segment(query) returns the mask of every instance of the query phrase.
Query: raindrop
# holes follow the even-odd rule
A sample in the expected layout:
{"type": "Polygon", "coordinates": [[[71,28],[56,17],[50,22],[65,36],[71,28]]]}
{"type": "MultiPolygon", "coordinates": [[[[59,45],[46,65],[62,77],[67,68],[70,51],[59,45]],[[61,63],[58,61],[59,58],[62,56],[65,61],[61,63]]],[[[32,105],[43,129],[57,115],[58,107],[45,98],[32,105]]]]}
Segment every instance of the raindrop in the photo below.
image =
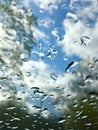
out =
{"type": "Polygon", "coordinates": [[[78,41],[74,41],[73,43],[74,45],[78,45],[80,43],[78,41]]]}
{"type": "Polygon", "coordinates": [[[27,72],[25,73],[27,77],[30,77],[31,76],[31,72],[27,72]]]}
{"type": "Polygon", "coordinates": [[[98,59],[97,60],[96,58],[95,63],[98,63],[98,59]]]}
{"type": "Polygon", "coordinates": [[[68,60],[66,56],[64,56],[63,59],[64,61],[68,61],[68,60]]]}
{"type": "Polygon", "coordinates": [[[17,107],[11,106],[13,107],[8,107],[7,110],[13,110],[17,107]]]}
{"type": "Polygon", "coordinates": [[[93,125],[91,124],[93,123],[87,123],[84,125],[89,126],[93,125]]]}
{"type": "Polygon", "coordinates": [[[20,60],[27,61],[29,58],[30,57],[26,54],[22,53],[20,56],[20,60]]]}
{"type": "Polygon", "coordinates": [[[48,7],[52,5],[52,3],[51,1],[48,5],[48,7]]]}
{"type": "Polygon", "coordinates": [[[0,121],[0,124],[4,122],[2,121],[0,121]]]}
{"type": "Polygon", "coordinates": [[[14,130],[18,128],[18,127],[19,126],[15,126],[10,129],[14,130]]]}
{"type": "Polygon", "coordinates": [[[43,52],[39,52],[41,53],[38,53],[39,57],[43,58],[45,55],[43,52]]]}
{"type": "Polygon", "coordinates": [[[11,96],[10,96],[6,99],[11,100],[14,98],[11,96]]]}
{"type": "Polygon", "coordinates": [[[57,80],[58,77],[57,76],[55,73],[51,73],[50,76],[53,80],[57,80]]]}
{"type": "Polygon", "coordinates": [[[45,54],[42,52],[32,51],[32,54],[35,54],[41,58],[44,58],[45,54]]]}
{"type": "Polygon", "coordinates": [[[91,39],[87,36],[82,36],[80,40],[81,41],[81,45],[88,45],[91,41],[91,39]]]}
{"type": "Polygon", "coordinates": [[[78,61],[73,61],[69,63],[65,70],[65,72],[69,72],[71,68],[72,70],[74,67],[74,70],[77,65],[78,65],[78,61]]]}
{"type": "Polygon", "coordinates": [[[94,77],[91,75],[87,75],[85,79],[86,80],[92,80],[94,77]]]}
{"type": "Polygon", "coordinates": [[[48,58],[51,59],[51,54],[50,51],[47,55],[48,58]]]}
{"type": "Polygon", "coordinates": [[[59,123],[63,123],[67,120],[64,118],[60,118],[58,122],[59,123]]]}
{"type": "Polygon", "coordinates": [[[84,103],[88,101],[89,100],[86,98],[81,101],[84,103]]]}
{"type": "Polygon", "coordinates": [[[67,19],[71,19],[72,20],[76,23],[78,21],[78,17],[76,16],[77,15],[69,12],[67,14],[67,19]]]}
{"type": "Polygon", "coordinates": [[[39,90],[39,87],[33,87],[30,89],[39,90]]]}
{"type": "Polygon", "coordinates": [[[43,46],[41,42],[39,45],[39,50],[42,50],[43,48],[43,46]]]}
{"type": "Polygon", "coordinates": [[[46,109],[41,112],[41,116],[45,117],[43,118],[48,118],[49,114],[49,111],[46,109]]]}
{"type": "Polygon", "coordinates": [[[28,8],[25,13],[25,15],[29,16],[30,18],[33,14],[32,10],[28,8]]]}
{"type": "Polygon", "coordinates": [[[61,7],[62,9],[66,9],[67,5],[66,4],[62,4],[61,7]]]}
{"type": "Polygon", "coordinates": [[[82,112],[83,111],[77,111],[77,113],[76,117],[80,116],[82,112]]]}
{"type": "Polygon", "coordinates": [[[44,13],[44,10],[42,9],[39,10],[40,13],[44,13]]]}
{"type": "Polygon", "coordinates": [[[84,119],[88,117],[89,116],[85,115],[80,118],[83,119],[84,119]]]}

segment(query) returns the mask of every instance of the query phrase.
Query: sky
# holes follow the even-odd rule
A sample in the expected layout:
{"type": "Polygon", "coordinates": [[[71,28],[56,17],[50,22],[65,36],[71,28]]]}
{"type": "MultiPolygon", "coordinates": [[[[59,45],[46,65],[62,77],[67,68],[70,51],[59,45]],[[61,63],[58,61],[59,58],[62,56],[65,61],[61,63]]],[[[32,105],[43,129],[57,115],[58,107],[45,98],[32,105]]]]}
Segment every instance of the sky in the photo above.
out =
{"type": "MultiPolygon", "coordinates": [[[[43,100],[47,100],[51,98],[55,100],[56,99],[60,96],[62,98],[58,101],[60,102],[57,106],[56,104],[56,109],[62,109],[66,108],[66,104],[61,100],[71,94],[71,98],[76,96],[77,94],[74,92],[72,92],[74,85],[77,89],[78,83],[72,81],[77,81],[82,82],[81,74],[83,74],[85,78],[87,74],[92,73],[86,65],[85,62],[80,62],[83,60],[91,60],[95,57],[98,58],[97,53],[98,55],[98,35],[97,37],[98,31],[98,5],[97,0],[24,0],[23,2],[24,6],[31,8],[34,15],[37,17],[38,25],[33,27],[34,29],[34,37],[36,40],[36,44],[32,50],[31,54],[31,58],[28,62],[24,62],[22,66],[20,66],[20,70],[23,72],[24,80],[23,82],[26,84],[27,88],[25,88],[25,95],[21,92],[24,90],[21,90],[19,85],[21,81],[14,81],[17,86],[17,96],[24,98],[24,100],[28,101],[26,105],[30,107],[31,110],[31,102],[30,100],[31,88],[38,87],[40,90],[41,97],[44,97],[43,100]],[[77,68],[79,64],[81,68],[87,67],[83,71],[79,70],[81,73],[74,74],[70,73],[69,72],[77,68]],[[49,96],[44,96],[42,92],[49,96]]],[[[98,82],[98,81],[96,81],[95,85],[95,89],[98,82]]],[[[38,94],[37,92],[35,96],[39,95],[38,94]]],[[[47,106],[44,103],[44,107],[47,106]]],[[[51,106],[48,108],[52,109],[51,106]]],[[[93,82],[92,85],[93,87],[93,82]]]]}
{"type": "Polygon", "coordinates": [[[97,35],[98,33],[98,4],[96,0],[49,0],[43,0],[45,1],[39,0],[25,0],[24,2],[25,6],[30,7],[32,10],[34,14],[38,19],[38,26],[34,26],[34,36],[36,39],[37,44],[36,45],[33,49],[31,54],[32,64],[36,64],[34,68],[38,68],[38,71],[36,70],[39,76],[38,81],[36,81],[37,85],[41,82],[40,85],[45,86],[42,82],[46,83],[48,78],[53,85],[52,81],[60,82],[59,86],[62,82],[63,84],[63,77],[61,82],[58,77],[62,77],[63,76],[60,76],[65,74],[66,68],[68,68],[68,72],[73,70],[77,68],[80,63],[81,60],[93,59],[93,57],[94,57],[98,58],[97,54],[98,52],[98,47],[97,43],[98,39],[97,35]],[[44,77],[44,79],[41,78],[44,77]]]}
{"type": "Polygon", "coordinates": [[[78,59],[76,55],[76,57],[73,55],[74,56],[66,55],[62,50],[62,46],[59,45],[59,41],[63,40],[63,39],[65,32],[63,25],[63,22],[66,17],[67,12],[69,9],[68,4],[70,3],[64,0],[60,1],[61,0],[55,1],[47,1],[47,0],[43,2],[44,1],[38,0],[40,1],[30,1],[29,4],[27,0],[26,6],[27,5],[29,5],[31,9],[32,9],[34,14],[38,19],[38,25],[34,30],[34,36],[36,37],[37,41],[37,47],[32,50],[32,58],[34,58],[34,54],[37,55],[37,59],[38,61],[38,57],[41,59],[43,58],[43,61],[47,64],[48,64],[53,67],[57,74],[58,73],[62,73],[66,70],[65,69],[69,62],[73,60],[73,56],[74,58],[75,60],[78,59]],[[67,60],[68,57],[68,62],[67,60]],[[37,54],[36,53],[37,50],[37,54]],[[39,55],[38,53],[39,51],[39,55]]]}
{"type": "Polygon", "coordinates": [[[34,58],[34,54],[38,56],[37,60],[42,58],[45,63],[50,65],[58,73],[63,73],[67,66],[71,61],[79,61],[79,59],[86,59],[89,57],[97,56],[96,55],[98,51],[98,48],[96,48],[97,44],[97,35],[98,29],[97,31],[98,23],[98,10],[97,8],[98,4],[96,0],[69,0],[71,1],[65,0],[44,0],[46,1],[38,0],[28,0],[30,1],[25,0],[25,5],[30,7],[33,11],[34,15],[38,18],[38,25],[34,30],[34,35],[37,41],[37,46],[32,52],[32,58],[34,58]]]}
{"type": "MultiPolygon", "coordinates": [[[[97,37],[98,31],[98,5],[97,0],[44,0],[25,0],[24,5],[31,8],[38,21],[38,25],[34,27],[34,36],[36,40],[36,45],[33,49],[31,55],[31,61],[28,62],[30,63],[24,63],[24,67],[22,69],[26,71],[27,71],[29,67],[29,71],[33,73],[31,77],[25,78],[27,85],[30,87],[38,86],[41,90],[50,95],[52,94],[55,100],[58,96],[58,92],[57,88],[63,89],[64,87],[64,91],[63,94],[67,95],[76,96],[76,94],[72,92],[68,86],[67,85],[74,80],[81,80],[77,78],[80,76],[78,74],[76,79],[76,76],[69,73],[66,74],[66,68],[68,68],[67,72],[69,72],[77,68],[79,63],[81,67],[82,66],[80,61],[83,60],[91,60],[95,57],[98,58],[97,53],[98,55],[98,35],[97,37]],[[36,75],[36,78],[35,78],[32,86],[31,82],[30,82],[33,77],[34,79],[34,75],[36,75]],[[36,69],[32,69],[32,66],[34,68],[36,69]]],[[[82,73],[85,75],[88,74],[88,70],[82,73]]],[[[76,85],[75,83],[73,86],[76,85]]]]}

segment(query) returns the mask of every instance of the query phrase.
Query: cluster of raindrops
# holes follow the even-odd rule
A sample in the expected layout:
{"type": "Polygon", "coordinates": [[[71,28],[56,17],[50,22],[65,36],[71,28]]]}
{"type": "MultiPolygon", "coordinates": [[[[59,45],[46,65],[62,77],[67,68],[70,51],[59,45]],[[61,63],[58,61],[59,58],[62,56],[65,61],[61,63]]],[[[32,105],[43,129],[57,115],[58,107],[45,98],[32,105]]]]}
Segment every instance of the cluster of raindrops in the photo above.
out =
{"type": "Polygon", "coordinates": [[[48,51],[47,57],[52,60],[53,59],[57,56],[58,52],[59,51],[55,50],[55,46],[51,45],[50,44],[48,51]]]}
{"type": "Polygon", "coordinates": [[[64,119],[63,120],[56,117],[54,113],[51,110],[52,108],[48,105],[52,102],[46,94],[45,96],[43,92],[40,92],[39,88],[35,87],[34,86],[31,90],[31,95],[29,91],[29,95],[32,97],[26,97],[26,100],[30,102],[29,103],[25,102],[24,104],[24,100],[20,98],[16,98],[16,97],[12,92],[12,95],[7,96],[5,95],[5,91],[3,96],[6,96],[6,98],[8,99],[4,101],[4,97],[2,103],[0,100],[0,129],[9,129],[7,130],[13,129],[17,130],[24,129],[30,130],[32,129],[36,130],[37,129],[41,129],[39,130],[45,129],[56,130],[54,129],[62,130],[62,123],[64,119]],[[50,109],[51,112],[49,112],[49,108],[50,109]],[[35,106],[34,104],[35,102],[35,106]],[[48,107],[45,107],[46,106],[48,107]]]}
{"type": "Polygon", "coordinates": [[[19,62],[24,59],[28,59],[29,58],[28,55],[30,52],[33,46],[34,42],[33,33],[33,29],[34,17],[31,10],[27,8],[22,7],[19,3],[18,1],[12,1],[8,0],[5,2],[1,0],[0,3],[0,37],[0,56],[0,63],[10,65],[16,64],[14,63],[19,62]]]}
{"type": "Polygon", "coordinates": [[[56,58],[58,54],[58,50],[57,50],[55,45],[49,44],[51,43],[47,40],[43,40],[42,43],[40,41],[38,44],[35,48],[33,48],[31,57],[35,58],[38,57],[36,58],[45,60],[46,59],[51,60],[55,60],[55,58],[56,58]]]}
{"type": "Polygon", "coordinates": [[[21,70],[20,69],[20,65],[21,67],[23,63],[29,60],[29,56],[32,48],[34,44],[33,29],[33,24],[35,20],[31,9],[23,7],[18,0],[12,0],[14,1],[9,0],[3,1],[4,0],[0,0],[0,85],[3,87],[10,88],[14,90],[15,89],[24,84],[23,81],[24,78],[21,70]]]}
{"type": "MultiPolygon", "coordinates": [[[[23,129],[28,130],[35,129],[39,129],[43,130],[47,129],[52,130],[59,129],[57,130],[70,129],[74,129],[73,123],[76,124],[75,129],[81,129],[79,125],[78,126],[78,121],[84,123],[84,126],[88,129],[96,127],[98,118],[95,114],[98,113],[97,101],[98,97],[97,98],[98,90],[97,86],[98,84],[98,60],[93,58],[92,62],[86,61],[81,61],[80,63],[77,61],[71,61],[65,69],[65,74],[61,77],[54,72],[49,73],[49,80],[43,80],[45,86],[47,84],[49,88],[52,85],[54,85],[54,88],[46,94],[44,91],[40,90],[40,86],[33,86],[35,82],[39,82],[39,74],[38,70],[41,71],[41,69],[34,69],[35,66],[31,66],[33,71],[29,70],[23,73],[20,68],[25,62],[29,60],[30,53],[37,56],[42,59],[46,57],[50,60],[54,60],[58,53],[54,45],[48,44],[47,50],[44,54],[45,49],[41,43],[39,45],[39,51],[31,51],[34,43],[33,32],[33,26],[34,18],[31,9],[24,8],[18,4],[18,1],[14,0],[13,1],[9,0],[1,0],[0,3],[0,129],[10,129],[14,130],[23,129]],[[89,117],[89,114],[94,111],[95,110],[94,114],[95,118],[89,117]],[[76,100],[78,97],[81,101],[82,96],[82,103],[76,100]],[[67,84],[65,84],[64,80],[69,80],[67,84]],[[59,85],[57,84],[59,79],[60,81],[59,85]],[[69,106],[72,105],[72,108],[69,106]]],[[[82,36],[80,39],[81,45],[88,45],[92,40],[87,36],[82,36]]],[[[44,79],[43,74],[40,79],[44,79]]],[[[67,59],[65,56],[64,60],[67,61],[67,59]]]]}
{"type": "Polygon", "coordinates": [[[96,130],[98,127],[98,121],[97,123],[98,118],[97,113],[98,115],[98,108],[97,106],[98,102],[97,98],[98,100],[98,95],[94,94],[89,94],[91,95],[88,95],[80,100],[77,99],[73,100],[72,106],[71,104],[69,107],[69,113],[67,114],[65,126],[66,129],[77,129],[81,130],[83,129],[87,130],[91,129],[96,130]]]}

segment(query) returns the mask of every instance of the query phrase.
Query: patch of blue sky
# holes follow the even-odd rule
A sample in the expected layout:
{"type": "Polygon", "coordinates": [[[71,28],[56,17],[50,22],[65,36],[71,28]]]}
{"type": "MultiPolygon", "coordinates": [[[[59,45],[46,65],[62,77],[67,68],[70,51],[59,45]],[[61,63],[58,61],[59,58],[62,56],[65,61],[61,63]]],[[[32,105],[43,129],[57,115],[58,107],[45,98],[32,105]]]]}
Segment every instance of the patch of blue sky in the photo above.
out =
{"type": "MultiPolygon", "coordinates": [[[[67,33],[65,27],[64,29],[63,21],[69,18],[70,19],[74,19],[74,23],[79,21],[83,22],[82,21],[86,24],[88,24],[93,27],[96,22],[96,20],[91,17],[91,19],[88,14],[85,18],[85,14],[79,14],[80,9],[82,11],[81,13],[86,10],[84,8],[91,6],[92,2],[85,0],[87,1],[78,0],[74,1],[62,0],[61,2],[55,3],[49,2],[47,1],[48,4],[47,4],[43,2],[43,3],[39,0],[41,3],[42,4],[46,4],[48,9],[44,8],[41,8],[41,5],[35,4],[34,2],[30,2],[30,6],[33,11],[34,15],[38,18],[38,25],[36,28],[46,35],[47,37],[42,38],[37,37],[36,43],[37,42],[36,46],[33,49],[34,52],[31,54],[32,59],[36,59],[37,60],[41,59],[52,67],[56,66],[54,67],[59,68],[55,70],[60,70],[62,73],[71,60],[72,61],[79,60],[79,57],[74,54],[73,55],[71,54],[70,56],[66,54],[66,51],[63,52],[62,47],[61,45],[58,45],[58,42],[63,40],[66,33],[67,33]],[[56,52],[58,53],[54,56],[55,55],[51,53],[53,52],[49,52],[50,46],[54,46],[54,50],[58,51],[56,52]],[[39,47],[41,44],[43,47],[44,48],[40,50],[39,47]],[[64,57],[66,57],[67,60],[66,61],[64,57]],[[34,53],[35,53],[35,55],[33,55],[34,53]]],[[[69,46],[73,45],[69,43],[69,46]]],[[[93,12],[96,13],[98,12],[93,12]]]]}
{"type": "MultiPolygon", "coordinates": [[[[85,16],[85,10],[81,10],[83,6],[87,6],[87,2],[86,5],[82,4],[82,0],[81,1],[77,0],[72,0],[74,1],[72,7],[71,4],[72,1],[66,0],[62,0],[62,2],[55,5],[59,7],[50,11],[52,12],[50,14],[49,10],[42,8],[44,9],[42,9],[32,1],[29,5],[33,11],[34,15],[39,18],[38,19],[38,25],[36,28],[41,31],[37,33],[38,35],[36,39],[36,43],[37,43],[32,50],[31,57],[32,61],[39,61],[37,62],[33,62],[35,70],[33,71],[34,75],[38,75],[40,76],[35,78],[38,80],[35,80],[34,83],[29,84],[35,86],[33,87],[37,87],[41,88],[45,85],[45,89],[42,90],[46,92],[46,88],[47,90],[51,87],[51,91],[57,86],[60,86],[62,89],[62,82],[65,87],[65,78],[65,77],[60,80],[59,74],[65,73],[65,71],[67,67],[69,71],[76,69],[78,65],[78,61],[80,60],[79,56],[81,55],[85,58],[86,53],[84,52],[89,51],[84,48],[87,51],[84,51],[80,48],[85,46],[78,46],[77,48],[73,47],[74,37],[80,41],[80,36],[82,36],[82,32],[81,33],[81,28],[85,29],[84,24],[82,24],[82,18],[84,23],[87,19],[87,13],[85,16]],[[79,24],[76,24],[69,20],[68,22],[70,22],[68,26],[67,32],[66,33],[66,29],[63,24],[64,20],[72,18],[71,21],[75,15],[77,18],[78,16],[79,20],[79,24]],[[58,44],[58,42],[63,40],[64,38],[63,46],[58,44]],[[50,66],[49,70],[47,70],[48,68],[43,67],[43,69],[42,70],[42,66],[47,66],[48,65],[50,66]],[[51,78],[51,72],[52,70],[53,72],[52,73],[54,73],[54,77],[51,78]],[[47,37],[41,37],[43,35],[42,33],[46,34],[47,37]],[[49,87],[48,84],[45,84],[45,81],[50,82],[49,87]],[[67,56],[66,50],[67,49],[70,54],[68,55],[67,56]],[[68,66],[71,64],[69,63],[73,63],[76,62],[76,64],[72,64],[72,66],[68,66]],[[80,11],[84,12],[84,14],[80,14],[80,12],[78,11],[80,11]],[[54,80],[58,77],[59,77],[58,80],[54,80]],[[78,26],[79,30],[75,27],[78,26]],[[51,79],[50,81],[49,79],[49,75],[51,79]],[[56,81],[60,81],[57,83],[56,85],[56,81]],[[67,40],[68,44],[65,43],[67,40]],[[74,53],[74,52],[78,52],[79,53],[74,53]],[[52,83],[55,81],[55,84],[52,83]],[[68,12],[70,12],[69,16],[68,12]],[[69,47],[70,45],[70,48],[66,48],[69,47]],[[77,54],[79,55],[74,55],[77,54]]],[[[55,113],[55,108],[52,104],[48,104],[48,100],[50,103],[52,100],[49,95],[49,97],[44,100],[43,107],[43,108],[47,107],[50,112],[54,111],[55,113]]],[[[32,100],[28,98],[27,94],[26,101],[27,99],[30,104],[33,104],[39,107],[41,107],[41,99],[37,100],[37,96],[33,102],[32,101],[32,100]]],[[[94,22],[94,19],[90,19],[92,20],[91,22],[89,18],[88,21],[90,24],[94,22]]],[[[29,63],[27,64],[29,65],[24,68],[30,68],[30,64],[29,63]]],[[[48,8],[52,5],[50,4],[52,3],[48,4],[48,8]]],[[[67,92],[65,90],[64,96],[67,92]]],[[[26,80],[26,84],[27,82],[29,80],[26,80]]],[[[42,1],[40,0],[35,0],[38,1],[42,1]]],[[[78,22],[75,18],[76,22],[78,22]]],[[[70,80],[69,78],[66,80],[70,80]]],[[[56,96],[55,94],[52,95],[56,96]]],[[[83,31],[85,31],[86,30],[82,30],[83,31]]],[[[91,50],[90,51],[92,54],[91,50]]]]}
{"type": "Polygon", "coordinates": [[[64,71],[67,66],[71,61],[79,59],[77,56],[64,56],[66,55],[62,50],[61,46],[58,46],[57,42],[59,41],[57,40],[62,40],[65,32],[64,31],[62,23],[63,21],[66,17],[66,15],[69,9],[69,3],[71,2],[66,1],[65,3],[63,2],[62,4],[62,2],[58,4],[58,8],[55,10],[54,10],[50,15],[48,11],[43,10],[43,12],[40,12],[41,9],[38,7],[33,3],[30,4],[31,7],[33,11],[34,15],[38,17],[38,24],[37,28],[43,32],[49,37],[47,38],[43,39],[38,39],[37,41],[37,45],[36,45],[32,54],[31,57],[33,60],[37,60],[41,59],[52,67],[58,72],[64,72],[64,71]],[[49,52],[50,47],[51,47],[54,46],[53,50],[57,51],[57,54],[53,54],[52,52],[49,52]],[[43,46],[43,49],[40,50],[39,48],[40,44],[43,46]],[[48,22],[46,26],[45,27],[45,22],[48,22]],[[67,60],[63,59],[66,57],[67,57],[67,60]],[[50,24],[49,21],[44,21],[46,20],[50,20],[50,24]]]}

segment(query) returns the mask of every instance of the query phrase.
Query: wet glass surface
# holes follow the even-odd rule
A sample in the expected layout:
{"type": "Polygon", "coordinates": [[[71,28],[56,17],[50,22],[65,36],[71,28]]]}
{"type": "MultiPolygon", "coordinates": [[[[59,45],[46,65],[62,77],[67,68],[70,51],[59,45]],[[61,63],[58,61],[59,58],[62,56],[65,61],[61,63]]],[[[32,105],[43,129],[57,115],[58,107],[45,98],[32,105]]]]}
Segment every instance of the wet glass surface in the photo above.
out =
{"type": "Polygon", "coordinates": [[[98,0],[44,0],[21,0],[23,1],[15,0],[0,0],[0,130],[98,130],[98,35],[98,0]]]}

